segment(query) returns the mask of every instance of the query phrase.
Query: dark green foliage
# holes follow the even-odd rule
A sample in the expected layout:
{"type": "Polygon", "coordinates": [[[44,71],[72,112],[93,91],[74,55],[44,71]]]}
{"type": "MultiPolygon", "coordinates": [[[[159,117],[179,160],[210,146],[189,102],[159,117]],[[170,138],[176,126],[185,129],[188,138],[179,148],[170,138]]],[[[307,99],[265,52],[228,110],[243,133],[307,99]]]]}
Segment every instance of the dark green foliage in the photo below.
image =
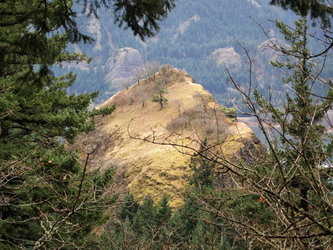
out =
{"type": "Polygon", "coordinates": [[[140,206],[130,193],[125,196],[123,205],[120,208],[118,214],[119,221],[111,221],[109,225],[105,227],[105,231],[101,238],[103,249],[119,249],[144,248],[161,249],[163,245],[167,245],[167,235],[169,232],[168,225],[171,215],[171,209],[169,206],[167,197],[163,197],[159,205],[155,205],[152,199],[147,197],[140,206]]]}
{"type": "Polygon", "coordinates": [[[170,248],[183,249],[245,249],[244,244],[240,239],[236,237],[237,233],[215,216],[204,210],[204,207],[200,201],[189,193],[183,206],[172,214],[166,197],[164,196],[158,205],[154,205],[152,199],[148,198],[141,204],[137,208],[132,221],[129,216],[123,216],[127,214],[133,215],[132,211],[128,213],[129,207],[134,208],[133,204],[138,204],[130,194],[126,196],[124,205],[120,209],[120,222],[112,221],[106,228],[100,240],[103,249],[129,249],[133,248],[150,249],[166,249],[170,248]]]}
{"type": "Polygon", "coordinates": [[[103,174],[95,173],[86,174],[82,194],[78,197],[82,172],[82,168],[78,165],[76,157],[73,153],[66,151],[64,147],[61,145],[52,149],[38,150],[38,154],[28,156],[30,164],[22,159],[19,163],[12,160],[11,164],[2,165],[1,177],[5,179],[0,186],[0,191],[4,202],[1,207],[2,226],[6,229],[1,231],[0,237],[6,247],[26,247],[41,246],[49,248],[54,248],[63,245],[82,245],[86,236],[95,226],[105,222],[104,209],[113,200],[104,195],[105,189],[112,180],[113,173],[110,169],[103,174]]]}
{"type": "Polygon", "coordinates": [[[191,238],[191,235],[193,231],[196,226],[198,219],[199,208],[197,203],[195,203],[192,199],[188,198],[185,203],[179,211],[175,212],[172,223],[175,228],[176,228],[177,232],[178,233],[173,236],[174,237],[174,241],[178,241],[183,242],[184,245],[187,241],[188,243],[191,238]]]}
{"type": "Polygon", "coordinates": [[[203,189],[208,188],[212,188],[213,186],[215,168],[214,170],[215,164],[211,161],[206,159],[204,150],[207,146],[207,142],[205,138],[202,143],[202,146],[199,154],[191,157],[190,163],[189,166],[193,171],[193,175],[190,179],[190,184],[194,184],[194,186],[200,190],[203,188],[203,189]]]}
{"type": "Polygon", "coordinates": [[[156,102],[159,103],[160,107],[160,109],[162,109],[164,105],[168,102],[168,99],[164,96],[167,92],[165,90],[161,89],[158,92],[158,94],[153,95],[152,100],[152,102],[156,102]]]}
{"type": "Polygon", "coordinates": [[[138,209],[133,221],[133,226],[136,230],[138,236],[147,239],[151,236],[152,236],[152,232],[151,232],[156,226],[155,224],[156,208],[153,203],[155,202],[152,199],[148,197],[143,202],[138,208],[138,209]]]}
{"type": "MultiPolygon", "coordinates": [[[[25,147],[28,143],[31,147],[36,143],[42,143],[47,145],[52,144],[55,137],[60,136],[69,141],[70,141],[80,132],[89,129],[89,124],[86,122],[89,116],[87,108],[96,94],[86,94],[78,96],[70,95],[69,97],[66,93],[66,86],[71,85],[75,78],[70,74],[64,77],[56,78],[49,76],[47,80],[41,79],[32,72],[30,82],[27,78],[15,77],[15,76],[0,80],[5,93],[1,95],[1,101],[8,104],[3,106],[0,112],[7,115],[1,119],[0,125],[1,131],[0,135],[1,145],[0,153],[2,158],[7,156],[5,152],[16,146],[25,147]],[[39,83],[36,83],[36,77],[39,83]]],[[[20,76],[21,72],[16,74],[20,76]]],[[[14,153],[9,151],[8,153],[14,153]]]]}
{"type": "MultiPolygon", "coordinates": [[[[330,147],[325,142],[331,143],[331,138],[322,123],[325,116],[332,107],[332,81],[322,81],[327,88],[326,94],[316,95],[314,91],[316,84],[323,84],[318,81],[318,75],[313,71],[317,62],[308,49],[308,39],[310,39],[306,18],[295,20],[295,27],[292,28],[282,22],[276,22],[278,28],[290,46],[278,48],[280,52],[286,56],[284,61],[273,62],[274,66],[284,69],[287,73],[282,82],[290,87],[294,91],[286,94],[283,107],[279,108],[272,100],[268,100],[256,90],[251,97],[251,85],[247,93],[242,92],[243,98],[247,100],[247,104],[249,108],[257,118],[261,131],[264,133],[270,153],[266,155],[254,165],[238,164],[229,169],[232,171],[236,169],[233,178],[239,189],[224,193],[224,206],[218,208],[223,219],[233,218],[231,221],[242,235],[248,235],[250,241],[265,247],[284,247],[296,249],[325,249],[331,245],[333,232],[331,226],[332,187],[331,166],[332,153],[330,147]]],[[[318,47],[322,46],[318,41],[318,47]]]]}
{"type": "Polygon", "coordinates": [[[159,77],[155,83],[154,89],[154,93],[155,93],[152,97],[152,102],[156,102],[159,103],[161,110],[164,106],[164,105],[168,103],[168,99],[165,96],[166,93],[167,95],[167,91],[164,86],[165,84],[165,82],[161,79],[159,77]]]}
{"type": "Polygon", "coordinates": [[[237,121],[237,113],[236,109],[232,107],[230,108],[228,108],[222,105],[221,108],[221,110],[225,115],[233,120],[237,121]]]}
{"type": "Polygon", "coordinates": [[[133,223],[134,217],[137,212],[139,205],[137,201],[136,201],[131,193],[129,193],[125,196],[124,203],[120,209],[119,214],[119,216],[118,214],[120,220],[124,221],[127,219],[132,223],[133,223]]]}
{"type": "Polygon", "coordinates": [[[210,167],[210,175],[202,174],[204,166],[199,157],[193,157],[191,164],[193,166],[199,165],[200,167],[194,171],[192,183],[200,183],[187,191],[184,197],[185,201],[182,207],[177,209],[172,213],[171,209],[168,204],[168,200],[165,195],[156,206],[152,199],[148,197],[139,205],[131,194],[127,194],[124,199],[124,203],[119,209],[118,215],[119,221],[113,221],[106,227],[99,244],[103,245],[104,249],[128,249],[132,248],[155,249],[208,249],[245,249],[245,243],[243,239],[227,220],[222,219],[214,208],[228,205],[225,200],[228,200],[228,204],[234,211],[250,218],[259,215],[263,218],[268,217],[263,213],[262,204],[252,197],[247,197],[250,199],[243,199],[242,196],[237,199],[231,200],[231,197],[237,197],[236,193],[229,192],[228,195],[224,193],[220,193],[212,188],[214,178],[210,167]],[[225,197],[229,195],[229,199],[225,197]]]}
{"type": "MultiPolygon", "coordinates": [[[[65,143],[72,142],[79,133],[93,129],[92,115],[109,114],[114,110],[115,106],[91,112],[87,109],[98,93],[75,95],[67,95],[67,89],[75,82],[75,76],[71,73],[56,77],[52,71],[52,66],[59,63],[89,61],[84,55],[69,53],[65,50],[68,42],[90,42],[90,38],[79,31],[72,1],[55,0],[51,1],[36,0],[30,1],[11,1],[0,2],[0,66],[0,155],[1,177],[0,187],[1,197],[1,236],[2,248],[60,248],[65,246],[74,248],[85,244],[85,237],[92,231],[93,227],[105,222],[104,209],[114,201],[105,192],[113,177],[113,173],[111,169],[102,174],[96,172],[88,173],[78,163],[76,154],[65,149],[65,143]]],[[[148,3],[149,13],[144,15],[148,18],[148,24],[152,24],[136,30],[135,23],[130,23],[136,33],[142,36],[152,34],[158,27],[156,22],[165,16],[167,11],[171,9],[173,5],[154,6],[148,3]]],[[[126,24],[130,20],[123,20],[126,24]]],[[[101,6],[90,6],[97,8],[101,6]]]]}
{"type": "Polygon", "coordinates": [[[168,203],[168,199],[167,196],[164,195],[161,200],[158,208],[157,209],[156,216],[155,220],[158,225],[162,225],[167,223],[171,216],[171,212],[172,212],[170,207],[168,203]]]}
{"type": "Polygon", "coordinates": [[[326,170],[321,168],[331,153],[324,144],[326,135],[325,128],[320,122],[323,120],[328,110],[332,109],[333,100],[332,99],[333,94],[330,80],[326,83],[330,87],[325,96],[319,98],[312,95],[313,84],[319,84],[314,80],[309,79],[314,74],[311,69],[313,64],[309,57],[310,53],[307,47],[307,24],[305,19],[300,19],[295,22],[296,29],[292,31],[283,23],[277,22],[277,26],[287,39],[292,45],[290,49],[282,49],[287,53],[292,54],[298,61],[288,60],[283,64],[285,67],[293,69],[293,74],[283,80],[287,83],[292,83],[296,95],[288,95],[283,111],[278,110],[269,106],[267,102],[263,101],[260,104],[266,112],[272,112],[273,118],[283,125],[282,134],[287,133],[289,137],[281,136],[281,157],[285,160],[287,165],[297,162],[299,169],[291,181],[291,186],[296,188],[294,192],[299,192],[299,206],[305,210],[308,210],[308,203],[316,204],[312,199],[317,200],[316,195],[321,195],[314,189],[313,185],[320,185],[316,182],[323,182],[327,177],[326,170]],[[314,178],[310,178],[315,172],[321,176],[319,179],[314,178]],[[281,123],[282,118],[287,116],[291,118],[281,123]]]}
{"type": "MultiPolygon", "coordinates": [[[[114,169],[109,169],[102,174],[96,171],[87,173],[87,162],[84,168],[79,165],[76,153],[67,149],[67,144],[72,142],[79,133],[94,129],[93,116],[110,114],[115,108],[114,106],[90,112],[88,108],[97,96],[97,91],[90,94],[70,95],[66,92],[75,80],[76,76],[71,73],[56,76],[53,72],[54,66],[74,62],[83,62],[88,63],[92,60],[83,54],[69,53],[66,49],[68,42],[92,42],[92,39],[78,29],[78,16],[73,7],[74,1],[52,0],[5,0],[0,2],[0,157],[0,188],[1,198],[0,215],[1,225],[0,236],[2,249],[13,248],[77,248],[86,246],[87,236],[95,226],[105,222],[104,209],[115,201],[106,192],[113,179],[114,169]]],[[[133,6],[133,1],[107,1],[83,0],[76,3],[84,3],[82,7],[87,15],[96,14],[101,7],[110,7],[117,21],[125,24],[141,37],[153,35],[158,29],[157,22],[164,18],[174,6],[173,1],[137,1],[133,6]]]]}
{"type": "Polygon", "coordinates": [[[114,15],[115,23],[118,23],[120,27],[125,23],[125,28],[129,28],[133,31],[134,35],[139,35],[141,39],[155,35],[159,30],[159,26],[158,22],[166,18],[168,13],[175,7],[175,0],[157,0],[153,1],[149,0],[136,0],[132,1],[126,0],[103,0],[99,1],[93,0],[76,0],[74,1],[80,4],[83,4],[83,12],[87,12],[88,16],[93,15],[98,16],[98,10],[102,7],[112,10],[112,14],[114,15]]]}
{"type": "Polygon", "coordinates": [[[318,18],[322,21],[325,26],[330,26],[331,24],[331,19],[333,15],[333,9],[332,5],[329,1],[325,0],[301,0],[303,1],[295,0],[271,0],[270,4],[280,6],[285,9],[289,9],[298,14],[304,17],[308,15],[310,15],[312,19],[317,18],[318,18]]]}
{"type": "MultiPolygon", "coordinates": [[[[38,40],[44,40],[45,54],[40,53],[34,58],[30,53],[30,48],[26,50],[20,49],[21,56],[14,57],[16,54],[9,53],[2,58],[2,73],[0,81],[1,87],[0,99],[1,105],[0,134],[1,192],[4,203],[1,208],[1,217],[5,230],[1,232],[1,237],[6,247],[30,247],[39,246],[53,248],[66,244],[75,244],[82,245],[84,237],[91,231],[94,226],[103,222],[103,201],[99,199],[101,207],[94,209],[96,205],[93,201],[94,196],[83,193],[87,202],[79,203],[83,197],[78,196],[79,181],[82,174],[81,168],[78,164],[76,155],[67,151],[63,145],[64,141],[71,142],[80,132],[90,130],[93,124],[89,121],[90,114],[88,107],[97,94],[67,95],[66,90],[75,81],[75,76],[71,74],[59,77],[54,77],[47,64],[36,65],[45,61],[51,64],[68,54],[62,54],[66,44],[65,36],[56,36],[47,38],[41,36],[38,40]],[[76,203],[81,204],[80,208],[74,207],[76,203]],[[16,58],[14,62],[10,58],[16,58]]],[[[83,187],[92,194],[97,186],[91,178],[87,176],[83,187]]],[[[3,43],[4,51],[9,51],[10,45],[3,43]]],[[[18,34],[12,31],[13,39],[18,34]]],[[[2,37],[8,40],[8,35],[2,37]]]]}
{"type": "Polygon", "coordinates": [[[112,105],[108,107],[98,109],[94,109],[91,113],[91,117],[92,116],[102,115],[103,116],[111,114],[116,108],[115,104],[112,105]]]}
{"type": "Polygon", "coordinates": [[[159,0],[155,1],[149,0],[137,0],[133,1],[125,0],[119,0],[114,3],[115,11],[114,9],[116,20],[120,26],[124,23],[134,31],[134,35],[139,35],[142,40],[147,36],[149,37],[154,35],[159,29],[158,21],[160,21],[166,17],[168,12],[175,6],[175,0],[159,0]]]}

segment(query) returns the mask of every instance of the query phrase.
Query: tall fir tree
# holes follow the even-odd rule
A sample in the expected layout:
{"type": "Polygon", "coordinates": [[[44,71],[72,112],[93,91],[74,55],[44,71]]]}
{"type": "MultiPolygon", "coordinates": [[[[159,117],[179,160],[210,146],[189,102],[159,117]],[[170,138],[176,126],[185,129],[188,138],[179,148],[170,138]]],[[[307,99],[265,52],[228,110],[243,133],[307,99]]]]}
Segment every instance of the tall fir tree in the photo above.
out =
{"type": "MultiPolygon", "coordinates": [[[[112,200],[105,192],[112,179],[113,174],[111,169],[102,174],[87,172],[87,165],[80,166],[76,153],[68,150],[65,145],[72,142],[79,133],[93,129],[92,116],[100,114],[104,115],[114,111],[114,106],[105,110],[91,112],[88,108],[97,94],[67,95],[67,89],[75,82],[75,77],[72,73],[62,76],[54,76],[51,68],[60,63],[90,61],[84,55],[67,53],[66,47],[69,42],[89,42],[93,40],[80,30],[77,23],[78,15],[74,10],[74,1],[52,0],[5,0],[0,2],[0,153],[0,190],[1,194],[0,217],[0,248],[75,248],[87,246],[86,235],[97,225],[104,221],[104,210],[112,200]]],[[[157,1],[142,5],[141,1],[131,2],[126,4],[122,1],[105,1],[84,0],[75,2],[84,3],[83,9],[97,16],[98,9],[102,7],[117,7],[111,9],[116,21],[123,23],[141,37],[152,35],[158,30],[158,21],[164,18],[174,5],[172,1],[157,1]],[[134,11],[137,5],[139,11],[134,11]]],[[[87,162],[91,152],[87,152],[87,162]]]]}
{"type": "Polygon", "coordinates": [[[240,202],[234,204],[236,210],[230,209],[230,204],[222,209],[212,211],[233,224],[240,234],[245,236],[246,244],[254,243],[263,247],[270,247],[300,249],[324,249],[332,244],[332,188],[332,137],[322,124],[328,112],[332,107],[333,100],[332,81],[319,78],[321,70],[316,71],[317,65],[315,59],[321,55],[327,56],[327,47],[324,48],[323,53],[314,55],[309,52],[308,45],[309,34],[306,17],[295,21],[295,28],[290,27],[281,22],[276,22],[277,27],[284,36],[290,47],[275,47],[284,57],[285,61],[272,61],[273,66],[282,68],[287,72],[286,77],[282,79],[283,83],[288,85],[292,91],[287,93],[283,107],[277,106],[258,92],[250,87],[248,91],[244,91],[231,77],[231,80],[242,95],[249,109],[257,119],[261,130],[266,138],[269,151],[261,160],[254,165],[248,166],[244,164],[234,165],[229,169],[234,171],[233,180],[238,188],[235,192],[237,196],[233,199],[240,202]],[[323,84],[326,88],[326,95],[318,95],[315,91],[316,84],[323,84]],[[257,205],[253,202],[246,202],[246,197],[251,198],[257,196],[257,205]],[[247,214],[240,213],[239,206],[245,211],[252,212],[247,214]]]}

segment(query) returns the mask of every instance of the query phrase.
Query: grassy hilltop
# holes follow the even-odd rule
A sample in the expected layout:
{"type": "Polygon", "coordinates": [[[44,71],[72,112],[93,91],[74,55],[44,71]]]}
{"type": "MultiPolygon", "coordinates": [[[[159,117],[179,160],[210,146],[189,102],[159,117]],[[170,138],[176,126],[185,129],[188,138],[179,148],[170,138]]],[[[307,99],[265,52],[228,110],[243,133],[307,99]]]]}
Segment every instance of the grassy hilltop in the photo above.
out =
{"type": "Polygon", "coordinates": [[[196,83],[191,77],[179,70],[168,66],[161,67],[158,73],[136,83],[132,86],[118,93],[99,107],[105,107],[116,103],[116,111],[112,115],[96,118],[96,130],[82,138],[83,145],[87,145],[86,150],[99,143],[101,147],[92,157],[90,168],[97,166],[104,170],[112,165],[116,166],[119,177],[118,182],[123,184],[138,198],[143,198],[149,195],[159,199],[165,192],[170,198],[171,207],[179,207],[182,203],[182,192],[187,184],[191,171],[188,166],[190,158],[194,151],[188,148],[199,149],[201,142],[205,137],[218,153],[233,161],[248,160],[264,150],[262,145],[254,135],[251,129],[243,123],[232,121],[222,111],[221,107],[214,99],[201,85],[196,83]],[[161,92],[166,101],[161,109],[160,103],[152,101],[154,95],[161,92]],[[172,144],[182,145],[186,147],[172,145],[172,144]]]}

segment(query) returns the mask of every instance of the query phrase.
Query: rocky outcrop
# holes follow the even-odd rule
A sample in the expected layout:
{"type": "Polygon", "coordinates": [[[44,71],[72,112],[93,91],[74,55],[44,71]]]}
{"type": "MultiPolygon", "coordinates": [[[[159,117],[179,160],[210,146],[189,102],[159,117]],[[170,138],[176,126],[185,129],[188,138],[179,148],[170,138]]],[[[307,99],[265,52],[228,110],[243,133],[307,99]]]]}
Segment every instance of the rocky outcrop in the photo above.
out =
{"type": "Polygon", "coordinates": [[[290,46],[283,41],[275,38],[271,38],[271,39],[265,41],[261,43],[261,44],[257,46],[258,55],[266,60],[263,63],[269,64],[271,61],[275,61],[283,54],[278,50],[282,47],[286,48],[290,48],[290,46]]]}
{"type": "Polygon", "coordinates": [[[93,17],[91,17],[88,22],[87,29],[88,33],[95,39],[95,44],[93,50],[100,51],[102,50],[102,42],[101,44],[102,38],[101,25],[99,20],[97,18],[93,17]]]}
{"type": "Polygon", "coordinates": [[[235,51],[233,47],[228,47],[230,48],[220,48],[215,50],[211,55],[213,59],[218,65],[222,65],[232,71],[236,71],[240,69],[242,65],[242,60],[240,55],[236,52],[235,51]]]}
{"type": "Polygon", "coordinates": [[[134,80],[136,72],[143,64],[142,58],[140,53],[138,50],[128,47],[124,48],[120,48],[115,54],[108,59],[106,65],[106,69],[107,73],[105,77],[105,81],[109,84],[109,89],[112,91],[117,91],[124,88],[129,86],[134,80]]]}

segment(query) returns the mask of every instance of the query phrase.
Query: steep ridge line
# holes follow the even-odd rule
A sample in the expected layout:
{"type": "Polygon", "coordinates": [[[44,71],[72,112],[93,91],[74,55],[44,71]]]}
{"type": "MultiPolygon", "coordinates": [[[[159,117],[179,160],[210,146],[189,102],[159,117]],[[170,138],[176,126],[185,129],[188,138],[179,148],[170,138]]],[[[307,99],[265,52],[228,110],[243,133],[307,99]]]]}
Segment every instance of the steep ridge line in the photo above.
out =
{"type": "Polygon", "coordinates": [[[194,151],[199,149],[201,141],[205,138],[213,145],[212,149],[218,154],[233,162],[246,161],[250,162],[260,155],[265,149],[249,127],[243,123],[230,121],[221,111],[220,106],[204,88],[181,70],[169,67],[164,67],[156,74],[145,79],[118,93],[99,107],[105,107],[112,104],[116,104],[116,111],[110,115],[96,118],[96,131],[81,137],[77,144],[83,151],[98,143],[102,145],[97,154],[93,155],[89,168],[104,170],[112,165],[116,166],[118,175],[117,181],[132,192],[139,199],[149,196],[159,199],[164,194],[169,196],[171,207],[179,207],[182,203],[182,193],[188,185],[188,181],[191,175],[191,171],[188,167],[191,155],[194,151]],[[162,109],[158,102],[152,102],[152,97],[158,93],[163,88],[163,96],[167,100],[162,109]]]}

